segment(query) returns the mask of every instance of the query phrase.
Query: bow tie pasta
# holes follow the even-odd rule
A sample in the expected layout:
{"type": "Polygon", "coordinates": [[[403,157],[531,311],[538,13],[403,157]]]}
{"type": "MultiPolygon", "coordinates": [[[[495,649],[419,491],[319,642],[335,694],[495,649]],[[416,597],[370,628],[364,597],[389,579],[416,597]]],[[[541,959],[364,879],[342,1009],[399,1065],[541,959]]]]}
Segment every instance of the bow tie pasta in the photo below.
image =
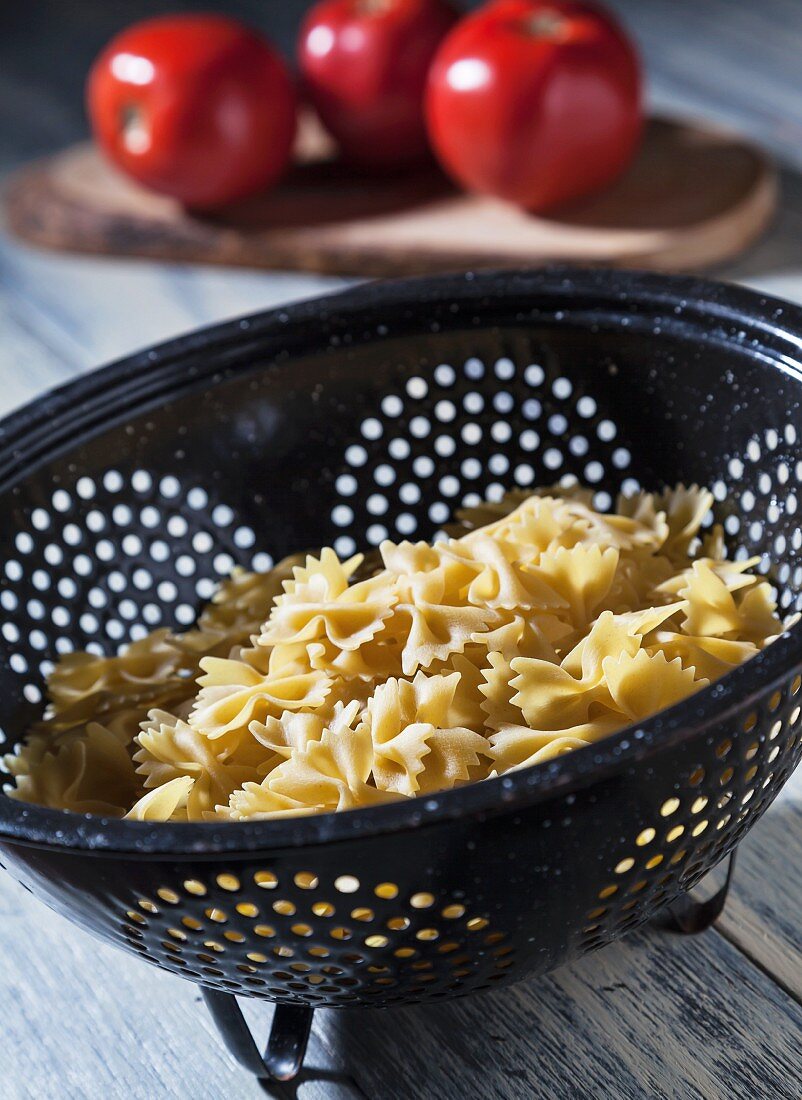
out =
{"type": "Polygon", "coordinates": [[[243,820],[345,810],[444,790],[539,763],[592,743],[677,703],[750,658],[782,631],[770,585],[752,572],[757,560],[728,560],[720,528],[699,534],[713,497],[702,488],[683,487],[619,500],[615,514],[594,511],[591,494],[580,489],[528,494],[520,491],[461,513],[450,537],[435,543],[384,543],[369,564],[360,554],[342,563],[332,549],[284,560],[266,575],[237,572],[217,592],[192,631],[180,634],[160,629],[113,658],[76,654],[62,658],[49,680],[46,714],[4,766],[14,779],[10,797],[62,809],[155,821],[243,820]]]}

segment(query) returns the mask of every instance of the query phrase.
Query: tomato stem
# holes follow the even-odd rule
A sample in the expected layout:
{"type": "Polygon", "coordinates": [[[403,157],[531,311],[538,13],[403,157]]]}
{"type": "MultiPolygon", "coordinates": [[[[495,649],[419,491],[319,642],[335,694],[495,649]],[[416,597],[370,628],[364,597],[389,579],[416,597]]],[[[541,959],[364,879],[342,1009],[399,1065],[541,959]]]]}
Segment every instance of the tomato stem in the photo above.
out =
{"type": "Polygon", "coordinates": [[[554,39],[562,38],[566,29],[566,21],[558,12],[546,10],[535,14],[523,21],[523,25],[527,33],[533,36],[554,39]]]}
{"type": "Polygon", "coordinates": [[[356,5],[357,12],[361,14],[372,15],[379,15],[389,10],[393,7],[394,0],[357,0],[356,5]]]}
{"type": "Polygon", "coordinates": [[[127,103],[120,109],[120,122],[123,144],[128,152],[136,155],[146,152],[150,147],[151,141],[149,132],[140,106],[133,103],[127,103]]]}

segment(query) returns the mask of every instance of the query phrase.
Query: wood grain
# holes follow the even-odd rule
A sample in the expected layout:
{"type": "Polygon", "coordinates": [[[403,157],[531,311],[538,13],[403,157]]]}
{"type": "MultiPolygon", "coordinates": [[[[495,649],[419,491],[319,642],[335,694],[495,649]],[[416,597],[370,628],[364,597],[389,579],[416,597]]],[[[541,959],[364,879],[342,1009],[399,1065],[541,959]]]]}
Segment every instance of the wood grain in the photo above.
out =
{"type": "Polygon", "coordinates": [[[304,160],[274,192],[213,217],[193,217],[168,199],[144,191],[110,168],[91,145],[80,145],[15,172],[6,187],[6,215],[11,231],[26,241],[55,249],[251,267],[380,276],[465,267],[533,264],[556,260],[675,270],[697,269],[736,256],[765,230],[776,206],[776,177],[766,158],[749,144],[723,132],[696,124],[654,119],[648,127],[641,152],[629,172],[606,193],[548,217],[536,217],[490,198],[458,193],[433,169],[382,177],[358,176],[335,160],[314,131],[305,130],[304,160]]]}
{"type": "MultiPolygon", "coordinates": [[[[326,1011],[316,1014],[308,1071],[298,1091],[299,1100],[353,1100],[362,1096],[408,1100],[436,1097],[465,1100],[573,1100],[577,1097],[614,1097],[619,1100],[661,1097],[748,1100],[761,1096],[797,1100],[802,1063],[802,1006],[715,930],[692,939],[650,928],[547,978],[446,1005],[383,1011],[326,1011]]],[[[0,1086],[1,1100],[28,1100],[53,1094],[53,1069],[60,1066],[57,1095],[65,1100],[150,1100],[162,1097],[256,1097],[264,1094],[226,1055],[194,987],[96,940],[49,911],[5,875],[0,876],[0,944],[5,945],[0,996],[6,1055],[0,1086]]],[[[753,951],[755,930],[764,935],[802,909],[802,883],[798,874],[784,877],[766,869],[775,852],[788,848],[789,808],[802,813],[802,782],[795,781],[791,792],[751,832],[743,845],[732,917],[753,951]]],[[[800,964],[799,923],[786,942],[780,932],[772,949],[784,972],[800,964]]],[[[245,1007],[257,1035],[265,1033],[270,1009],[254,1002],[245,1007]]]]}
{"type": "Polygon", "coordinates": [[[380,1096],[387,1082],[387,1064],[393,1065],[393,1100],[418,1100],[423,1096],[459,1097],[463,1100],[522,1100],[535,1097],[547,1100],[569,1100],[576,1097],[614,1097],[618,1100],[639,1100],[644,1097],[701,1097],[707,1100],[753,1100],[757,1096],[798,1100],[797,1086],[802,1066],[798,1038],[802,1022],[802,1009],[758,971],[744,966],[744,957],[713,934],[697,941],[675,941],[668,934],[642,934],[537,983],[524,984],[504,992],[422,1010],[402,1009],[383,1014],[340,1014],[324,1024],[368,1095],[380,1096]]]}
{"type": "Polygon", "coordinates": [[[802,854],[802,771],[798,771],[771,811],[770,826],[759,833],[759,843],[743,844],[736,873],[738,884],[717,925],[720,932],[745,955],[767,972],[793,997],[802,1005],[802,854]]]}
{"type": "Polygon", "coordinates": [[[393,1066],[393,1100],[414,1100],[423,1095],[458,1097],[462,1100],[599,1097],[633,1100],[644,1097],[698,1097],[707,1100],[753,1100],[758,1096],[797,1099],[802,1060],[798,1039],[802,1009],[802,880],[799,874],[799,824],[802,817],[802,770],[790,781],[777,802],[741,845],[733,893],[717,929],[692,939],[650,928],[547,978],[503,991],[428,1009],[402,1009],[391,1013],[325,1014],[315,1024],[353,1071],[366,1094],[380,1096],[387,1081],[387,1063],[393,1066]],[[455,1081],[452,1066],[462,1067],[455,1081]],[[381,1061],[370,1055],[381,1050],[381,1061]]]}
{"type": "MultiPolygon", "coordinates": [[[[1,1100],[40,1100],[46,1096],[67,1100],[150,1100],[191,1095],[196,1100],[235,1096],[240,1100],[265,1096],[259,1085],[231,1061],[216,1033],[196,987],[145,964],[134,965],[117,951],[53,914],[3,874],[0,886],[0,919],[5,950],[0,995],[3,1017],[4,1056],[0,1079],[1,1100]]],[[[326,1046],[315,1036],[310,1046],[302,1100],[354,1100],[362,1095],[353,1082],[339,1071],[326,1046]]],[[[271,1009],[260,1004],[261,1012],[249,1011],[257,1035],[266,1033],[271,1009]]]]}
{"type": "Polygon", "coordinates": [[[13,351],[0,340],[0,376],[14,388],[25,386],[17,400],[0,386],[0,412],[7,412],[17,402],[88,368],[199,326],[336,290],[348,282],[330,277],[285,273],[269,275],[250,271],[165,264],[150,265],[135,261],[51,253],[19,248],[0,233],[0,302],[14,324],[15,340],[26,338],[31,348],[23,361],[13,351]],[[36,377],[33,385],[26,376],[32,368],[36,377]]]}

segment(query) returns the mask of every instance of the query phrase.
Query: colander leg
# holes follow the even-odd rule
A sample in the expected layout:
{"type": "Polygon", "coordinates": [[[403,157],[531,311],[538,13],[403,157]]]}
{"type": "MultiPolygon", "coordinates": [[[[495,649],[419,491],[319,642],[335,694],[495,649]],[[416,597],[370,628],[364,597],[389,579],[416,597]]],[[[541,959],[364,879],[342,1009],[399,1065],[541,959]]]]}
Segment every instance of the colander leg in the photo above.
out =
{"type": "Polygon", "coordinates": [[[730,888],[734,870],[737,849],[730,854],[725,881],[721,887],[712,897],[702,902],[694,900],[689,893],[684,895],[670,907],[670,913],[675,929],[685,934],[697,934],[709,928],[722,913],[730,888]]]}
{"type": "Polygon", "coordinates": [[[306,1051],[314,1009],[303,1005],[276,1004],[267,1047],[263,1057],[259,1051],[234,995],[204,988],[203,993],[204,999],[229,1051],[242,1066],[258,1078],[276,1081],[288,1081],[297,1076],[302,1064],[306,1051]]]}

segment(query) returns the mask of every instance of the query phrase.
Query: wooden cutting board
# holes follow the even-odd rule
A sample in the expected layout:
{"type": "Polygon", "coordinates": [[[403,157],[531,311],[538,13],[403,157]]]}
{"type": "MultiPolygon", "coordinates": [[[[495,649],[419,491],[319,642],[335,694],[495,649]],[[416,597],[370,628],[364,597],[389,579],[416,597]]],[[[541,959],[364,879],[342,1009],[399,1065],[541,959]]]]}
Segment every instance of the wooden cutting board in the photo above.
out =
{"type": "Polygon", "coordinates": [[[555,261],[678,270],[697,269],[732,258],[750,244],[766,226],[776,206],[777,176],[763,154],[744,140],[696,123],[654,118],[648,126],[640,154],[626,176],[604,194],[547,217],[532,216],[496,200],[458,192],[433,168],[383,177],[360,175],[336,160],[323,135],[308,123],[302,129],[298,164],[275,191],[209,218],[189,215],[173,201],[147,192],[113,170],[90,144],[81,144],[19,170],[6,182],[5,197],[7,224],[18,237],[41,246],[63,250],[266,268],[380,276],[469,267],[537,264],[555,261]]]}

